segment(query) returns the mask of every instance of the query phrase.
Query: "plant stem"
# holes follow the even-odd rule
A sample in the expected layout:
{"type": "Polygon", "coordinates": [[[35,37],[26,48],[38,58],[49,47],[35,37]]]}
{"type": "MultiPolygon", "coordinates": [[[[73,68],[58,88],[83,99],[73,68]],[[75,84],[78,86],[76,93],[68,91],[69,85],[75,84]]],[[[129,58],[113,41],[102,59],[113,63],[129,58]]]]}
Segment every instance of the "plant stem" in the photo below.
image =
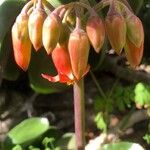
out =
{"type": "Polygon", "coordinates": [[[85,134],[84,136],[85,132],[85,112],[84,91],[84,79],[81,79],[81,80],[75,83],[73,87],[74,89],[74,113],[75,127],[76,143],[76,150],[84,150],[85,144],[85,134]]]}
{"type": "Polygon", "coordinates": [[[90,76],[91,74],[92,79],[96,86],[101,96],[105,99],[107,99],[107,97],[102,89],[95,76],[91,70],[90,72],[90,76]]]}

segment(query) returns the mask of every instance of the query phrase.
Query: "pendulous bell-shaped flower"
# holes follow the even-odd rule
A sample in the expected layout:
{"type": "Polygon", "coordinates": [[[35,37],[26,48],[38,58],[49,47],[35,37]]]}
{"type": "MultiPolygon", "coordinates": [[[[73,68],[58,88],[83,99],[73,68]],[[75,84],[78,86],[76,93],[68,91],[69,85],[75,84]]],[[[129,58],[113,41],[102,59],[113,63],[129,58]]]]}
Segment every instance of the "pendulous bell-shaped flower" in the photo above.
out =
{"type": "Polygon", "coordinates": [[[94,50],[98,53],[99,53],[103,45],[105,38],[105,30],[104,25],[101,19],[98,15],[91,15],[87,22],[86,27],[86,31],[88,36],[91,43],[94,48],[94,50]]]}
{"type": "Polygon", "coordinates": [[[85,31],[79,28],[75,28],[73,32],[71,33],[69,38],[68,47],[71,63],[73,73],[77,80],[79,80],[89,71],[88,60],[90,46],[89,42],[88,37],[85,31]]]}
{"type": "Polygon", "coordinates": [[[143,26],[141,21],[138,17],[131,13],[131,14],[128,15],[126,19],[127,31],[127,36],[130,41],[137,47],[140,48],[144,41],[144,31],[143,26]]]}
{"type": "Polygon", "coordinates": [[[29,65],[31,54],[31,42],[29,38],[28,29],[28,18],[29,18],[27,14],[23,13],[21,13],[16,19],[16,21],[13,26],[12,29],[12,41],[13,45],[14,55],[15,60],[19,67],[23,69],[25,71],[26,71],[29,65]]]}
{"type": "Polygon", "coordinates": [[[105,19],[105,26],[108,37],[109,40],[112,47],[118,55],[119,54],[120,54],[125,44],[126,40],[126,23],[124,18],[120,13],[116,11],[116,9],[114,5],[115,5],[113,2],[109,9],[109,11],[105,19]]]}
{"type": "Polygon", "coordinates": [[[129,62],[132,68],[133,67],[134,68],[139,65],[142,59],[144,46],[144,43],[142,43],[140,47],[138,47],[127,38],[126,43],[124,48],[125,50],[125,52],[127,59],[129,62]]]}
{"type": "Polygon", "coordinates": [[[61,20],[59,16],[55,13],[50,13],[52,14],[48,15],[44,22],[43,27],[42,39],[44,48],[45,48],[47,53],[50,54],[54,49],[56,47],[57,43],[59,40],[61,29],[61,20]]]}
{"type": "Polygon", "coordinates": [[[66,44],[62,45],[58,44],[57,45],[53,51],[52,52],[52,59],[58,73],[56,76],[52,76],[44,74],[42,74],[42,77],[50,81],[51,82],[58,82],[62,83],[73,84],[73,83],[75,79],[72,71],[70,59],[67,46],[66,44]]]}
{"type": "Polygon", "coordinates": [[[41,7],[36,7],[30,15],[29,18],[28,26],[29,32],[29,36],[34,48],[36,51],[40,49],[43,46],[42,41],[42,29],[44,21],[46,17],[46,13],[45,13],[44,9],[40,8],[41,7]]]}

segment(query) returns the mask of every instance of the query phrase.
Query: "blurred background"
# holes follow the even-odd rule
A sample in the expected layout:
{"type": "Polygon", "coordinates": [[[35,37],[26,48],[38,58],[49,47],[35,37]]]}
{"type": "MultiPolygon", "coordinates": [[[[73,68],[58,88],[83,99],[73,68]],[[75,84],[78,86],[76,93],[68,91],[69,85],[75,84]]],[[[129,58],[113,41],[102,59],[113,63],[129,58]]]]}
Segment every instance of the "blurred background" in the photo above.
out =
{"type": "MultiPolygon", "coordinates": [[[[109,133],[116,133],[118,138],[128,141],[139,143],[144,147],[148,149],[150,141],[150,126],[149,122],[150,108],[150,0],[128,0],[135,14],[142,20],[145,34],[144,55],[141,64],[136,69],[132,69],[126,59],[124,52],[119,56],[114,53],[108,42],[105,42],[104,46],[100,54],[96,54],[91,46],[89,61],[91,68],[91,70],[85,78],[86,116],[86,139],[88,141],[97,137],[103,132],[107,131],[109,133]]],[[[46,52],[42,49],[36,53],[33,49],[32,54],[31,63],[28,70],[25,72],[18,68],[14,60],[12,47],[11,34],[11,28],[18,14],[26,1],[14,1],[5,0],[0,3],[0,143],[3,144],[9,130],[23,120],[32,117],[45,117],[49,119],[50,124],[64,133],[74,131],[74,119],[72,85],[68,86],[61,84],[48,82],[44,79],[41,78],[41,73],[50,73],[54,75],[56,72],[50,57],[46,55],[46,52]]],[[[61,4],[70,2],[71,1],[57,0],[47,0],[55,7],[61,4]]],[[[100,1],[89,0],[89,3],[93,6],[100,1]]],[[[105,14],[106,8],[103,13],[105,14]]]]}

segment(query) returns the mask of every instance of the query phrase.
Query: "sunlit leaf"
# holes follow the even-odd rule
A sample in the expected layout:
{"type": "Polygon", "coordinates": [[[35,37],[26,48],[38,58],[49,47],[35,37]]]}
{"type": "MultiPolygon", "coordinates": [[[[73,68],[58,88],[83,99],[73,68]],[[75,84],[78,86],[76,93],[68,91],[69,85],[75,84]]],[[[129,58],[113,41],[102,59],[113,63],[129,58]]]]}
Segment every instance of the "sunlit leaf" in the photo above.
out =
{"type": "Polygon", "coordinates": [[[95,118],[94,120],[98,129],[103,130],[103,132],[106,132],[107,128],[107,125],[102,114],[103,113],[98,113],[95,118]]]}
{"type": "Polygon", "coordinates": [[[150,134],[146,134],[143,138],[147,143],[148,144],[150,144],[150,134]]]}
{"type": "Polygon", "coordinates": [[[21,146],[20,145],[16,145],[16,146],[11,149],[13,150],[23,150],[21,146]]]}
{"type": "Polygon", "coordinates": [[[29,150],[40,150],[40,148],[37,148],[31,145],[30,147],[29,145],[29,150]]]}
{"type": "Polygon", "coordinates": [[[30,141],[36,138],[37,138],[49,129],[49,123],[47,119],[45,118],[29,118],[31,119],[27,119],[22,122],[9,131],[8,134],[9,138],[11,138],[12,142],[15,144],[22,144],[30,141]]]}
{"type": "Polygon", "coordinates": [[[150,105],[150,89],[148,89],[148,86],[147,86],[142,83],[138,83],[135,87],[134,94],[135,92],[135,97],[134,98],[136,103],[142,106],[145,104],[150,105]]]}

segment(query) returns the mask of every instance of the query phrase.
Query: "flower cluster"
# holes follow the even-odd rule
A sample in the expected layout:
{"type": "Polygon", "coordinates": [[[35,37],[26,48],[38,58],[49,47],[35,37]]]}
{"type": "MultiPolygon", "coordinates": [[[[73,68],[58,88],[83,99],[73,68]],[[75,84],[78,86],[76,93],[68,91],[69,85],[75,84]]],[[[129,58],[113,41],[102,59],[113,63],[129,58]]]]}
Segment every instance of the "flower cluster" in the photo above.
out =
{"type": "Polygon", "coordinates": [[[143,53],[144,35],[143,27],[141,22],[139,18],[132,13],[124,4],[118,1],[110,1],[109,6],[110,4],[109,10],[104,21],[100,18],[94,9],[87,5],[78,2],[74,2],[66,5],[61,6],[52,11],[53,10],[47,10],[47,6],[45,4],[42,0],[35,1],[31,0],[23,8],[21,12],[18,16],[12,28],[12,39],[14,51],[14,55],[16,63],[25,71],[27,70],[30,62],[31,54],[31,47],[32,45],[37,52],[41,47],[44,47],[47,53],[47,54],[51,56],[54,64],[58,73],[56,76],[52,76],[44,74],[42,74],[42,77],[52,82],[58,82],[70,84],[80,80],[89,70],[88,60],[90,45],[91,44],[96,52],[99,53],[104,43],[105,39],[106,33],[112,47],[118,55],[119,55],[124,47],[126,56],[129,62],[133,67],[138,66],[142,58],[143,53]],[[91,15],[86,19],[86,23],[81,21],[81,18],[77,12],[75,5],[82,7],[87,8],[91,15]],[[73,26],[68,25],[67,18],[70,12],[73,12],[76,17],[76,24],[73,26]],[[121,12],[120,6],[124,8],[121,12]]]}
{"type": "Polygon", "coordinates": [[[130,10],[125,7],[126,9],[124,10],[126,11],[121,14],[117,9],[116,3],[113,0],[113,3],[111,4],[107,15],[105,21],[106,33],[107,31],[108,38],[113,49],[114,49],[117,54],[120,54],[123,49],[124,48],[127,59],[132,67],[135,67],[139,65],[141,61],[143,54],[144,35],[144,32],[142,23],[138,17],[133,14],[130,10]]]}

